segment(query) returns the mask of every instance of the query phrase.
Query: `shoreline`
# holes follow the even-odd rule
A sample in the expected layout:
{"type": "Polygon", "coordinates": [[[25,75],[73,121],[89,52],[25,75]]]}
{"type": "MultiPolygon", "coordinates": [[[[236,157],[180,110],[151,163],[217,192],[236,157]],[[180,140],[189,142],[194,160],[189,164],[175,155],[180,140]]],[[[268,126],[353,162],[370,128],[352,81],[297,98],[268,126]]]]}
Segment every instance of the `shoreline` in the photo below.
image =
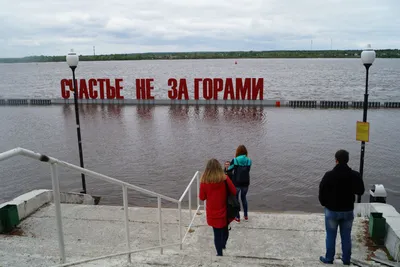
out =
{"type": "MultiPolygon", "coordinates": [[[[80,62],[107,62],[122,61],[120,62],[127,61],[175,61],[198,60],[232,60],[236,61],[243,60],[250,60],[254,59],[255,60],[259,59],[284,60],[320,60],[318,59],[325,60],[323,59],[330,60],[334,60],[345,59],[349,60],[354,59],[361,59],[358,57],[260,57],[256,58],[252,57],[247,57],[239,58],[233,57],[231,58],[176,58],[168,59],[164,58],[158,59],[107,59],[89,60],[80,58],[80,62]]],[[[10,61],[10,58],[0,58],[0,64],[27,64],[50,63],[65,63],[65,60],[57,60],[39,61],[41,60],[35,61],[18,61],[21,59],[17,58],[17,61],[10,61]]],[[[400,56],[398,57],[386,57],[376,58],[378,59],[399,60],[400,56]]]]}
{"type": "MultiPolygon", "coordinates": [[[[52,189],[36,189],[17,196],[9,200],[4,200],[0,202],[0,208],[9,204],[18,206],[20,218],[24,218],[28,217],[38,209],[53,202],[52,189]]],[[[77,192],[69,191],[61,191],[61,204],[92,205],[103,207],[121,207],[124,203],[111,203],[107,202],[103,203],[101,199],[103,196],[94,196],[77,192]]],[[[321,207],[320,211],[302,210],[287,210],[269,209],[263,210],[255,208],[252,208],[251,212],[255,214],[263,214],[267,213],[272,214],[291,214],[300,215],[323,214],[323,207],[321,207]]],[[[152,204],[144,205],[143,203],[138,205],[130,205],[131,208],[153,209],[157,208],[157,204],[152,204]]],[[[175,210],[177,209],[176,205],[169,203],[163,203],[163,209],[171,210],[175,210]]],[[[187,200],[181,210],[188,210],[187,200]]]]}
{"type": "MultiPolygon", "coordinates": [[[[8,201],[0,202],[0,208],[6,205],[17,205],[19,212],[20,219],[25,219],[42,207],[47,205],[53,203],[53,191],[50,189],[35,189],[18,196],[8,201]]],[[[100,207],[121,207],[124,203],[102,203],[101,196],[94,196],[77,192],[69,191],[60,192],[61,200],[60,198],[62,204],[87,205],[99,206],[100,207]]],[[[324,208],[321,206],[318,211],[304,210],[287,210],[269,209],[263,210],[255,208],[251,209],[251,213],[258,214],[283,214],[306,215],[324,214],[324,208]]],[[[354,211],[355,215],[362,214],[362,218],[371,210],[364,205],[372,204],[370,203],[364,202],[360,204],[355,203],[355,207],[354,211]]],[[[142,205],[131,205],[130,208],[152,209],[156,209],[157,205],[142,205]]],[[[178,209],[171,203],[163,203],[163,209],[170,210],[174,210],[178,209]]],[[[188,210],[187,200],[182,208],[182,210],[188,210]]],[[[389,204],[384,204],[392,207],[395,212],[397,212],[396,208],[389,204]]],[[[379,205],[382,203],[375,203],[379,205]]]]}
{"type": "MultiPolygon", "coordinates": [[[[362,50],[348,49],[350,50],[287,50],[265,51],[238,51],[198,52],[173,52],[141,53],[117,54],[91,55],[80,55],[80,61],[113,61],[136,60],[184,60],[207,59],[304,59],[309,58],[314,59],[318,59],[322,58],[327,59],[360,58],[362,50]]],[[[39,56],[33,56],[18,58],[0,58],[0,63],[28,63],[51,62],[65,62],[65,55],[59,56],[47,56],[41,55],[39,56]]],[[[400,58],[400,49],[380,49],[375,50],[377,58],[400,58]]]]}

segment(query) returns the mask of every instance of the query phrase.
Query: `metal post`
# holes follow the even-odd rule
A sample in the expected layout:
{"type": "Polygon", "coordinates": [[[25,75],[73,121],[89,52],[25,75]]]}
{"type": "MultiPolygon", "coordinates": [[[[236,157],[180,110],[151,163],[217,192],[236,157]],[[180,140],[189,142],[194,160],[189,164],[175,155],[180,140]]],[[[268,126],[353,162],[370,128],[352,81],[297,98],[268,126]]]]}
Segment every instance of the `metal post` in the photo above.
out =
{"type": "Polygon", "coordinates": [[[197,208],[199,208],[200,204],[199,194],[200,186],[200,182],[199,173],[197,173],[197,208]]]}
{"type": "MultiPolygon", "coordinates": [[[[71,67],[73,75],[73,79],[74,97],[74,102],[76,119],[77,129],[78,144],[80,161],[80,167],[84,168],[83,155],[81,138],[80,125],[79,113],[78,98],[77,86],[75,76],[75,71],[76,67],[71,67]]],[[[85,176],[82,172],[81,176],[82,182],[82,193],[86,194],[86,187],[85,176]]]]}
{"type": "MultiPolygon", "coordinates": [[[[364,98],[363,109],[363,122],[367,122],[368,101],[368,83],[369,73],[369,69],[372,64],[364,64],[364,65],[366,69],[366,81],[364,98]]],[[[360,173],[361,179],[363,179],[364,159],[365,147],[365,143],[363,140],[361,143],[360,166],[360,173]]],[[[357,198],[357,202],[360,203],[361,203],[361,195],[358,195],[357,198]]]]}
{"type": "Polygon", "coordinates": [[[188,192],[189,204],[189,217],[191,221],[192,218],[192,207],[191,194],[192,188],[190,187],[188,192]]]}
{"type": "Polygon", "coordinates": [[[66,259],[65,255],[65,251],[64,240],[62,224],[61,212],[60,197],[60,193],[58,176],[58,172],[56,163],[52,163],[51,166],[52,185],[53,191],[53,199],[55,207],[56,213],[56,218],[58,235],[58,239],[61,263],[65,263],[66,259]]]}
{"type": "MultiPolygon", "coordinates": [[[[159,243],[161,247],[162,245],[162,237],[163,239],[162,230],[162,218],[161,201],[161,197],[158,197],[158,211],[159,227],[159,243]]],[[[160,253],[163,254],[163,249],[162,246],[160,249],[160,253]]]]}
{"type": "Polygon", "coordinates": [[[178,203],[179,220],[179,234],[180,246],[180,250],[182,250],[182,219],[181,206],[181,202],[178,203]]]}
{"type": "MultiPolygon", "coordinates": [[[[131,249],[130,244],[129,225],[129,219],[128,200],[128,193],[127,188],[124,184],[122,187],[123,193],[123,200],[124,212],[124,216],[126,235],[127,247],[127,251],[130,251],[131,249]]],[[[128,263],[131,263],[131,254],[128,254],[128,263]]]]}

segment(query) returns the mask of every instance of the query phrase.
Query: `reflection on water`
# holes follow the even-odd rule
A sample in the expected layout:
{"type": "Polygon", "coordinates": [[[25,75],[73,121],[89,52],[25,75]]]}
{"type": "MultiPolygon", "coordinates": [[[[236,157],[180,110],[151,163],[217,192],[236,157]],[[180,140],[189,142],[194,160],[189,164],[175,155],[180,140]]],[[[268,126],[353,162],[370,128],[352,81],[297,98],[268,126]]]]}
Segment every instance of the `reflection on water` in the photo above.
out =
{"type": "MultiPolygon", "coordinates": [[[[120,120],[123,113],[123,107],[120,105],[114,104],[100,105],[102,104],[97,105],[91,104],[79,104],[79,111],[80,117],[86,117],[94,119],[100,119],[98,118],[106,119],[107,117],[116,119],[120,120]]],[[[72,115],[75,119],[75,106],[66,104],[67,105],[62,105],[62,111],[65,117],[68,118],[72,115]]]]}
{"type": "Polygon", "coordinates": [[[208,106],[204,108],[203,119],[206,120],[217,121],[218,119],[219,112],[219,108],[216,106],[208,106]]]}
{"type": "MultiPolygon", "coordinates": [[[[237,145],[245,144],[253,161],[249,194],[250,210],[290,210],[321,211],[317,196],[319,182],[325,172],[334,166],[334,154],[340,147],[350,151],[350,167],[358,170],[360,145],[355,139],[355,122],[361,119],[361,110],[318,110],[232,106],[188,106],[184,105],[156,106],[143,105],[131,106],[81,104],[80,109],[84,161],[87,168],[175,198],[179,197],[196,170],[203,170],[206,161],[213,156],[222,162],[233,158],[237,145]]],[[[74,105],[61,105],[46,107],[0,107],[0,137],[0,152],[19,146],[48,154],[79,166],[74,105]]],[[[397,176],[400,164],[400,148],[398,111],[384,110],[370,110],[369,115],[371,126],[371,142],[367,143],[365,159],[365,178],[367,188],[376,183],[383,183],[389,191],[388,202],[400,208],[400,184],[397,176]]],[[[25,159],[16,159],[0,163],[0,199],[10,199],[29,190],[40,188],[52,188],[48,165],[25,159]]],[[[102,197],[102,204],[121,204],[121,187],[87,177],[88,192],[102,197]]],[[[81,187],[80,174],[60,168],[60,183],[63,191],[78,191],[81,187]]],[[[156,205],[156,200],[129,190],[130,205],[156,205]]]]}
{"type": "Polygon", "coordinates": [[[230,121],[238,120],[251,121],[262,121],[264,118],[264,107],[254,107],[248,106],[250,107],[242,106],[228,106],[222,108],[224,117],[225,120],[230,121]]]}
{"type": "Polygon", "coordinates": [[[168,109],[168,113],[171,120],[177,121],[186,120],[189,118],[189,110],[190,110],[189,106],[183,105],[170,105],[168,109]]]}
{"type": "Polygon", "coordinates": [[[168,106],[168,113],[171,120],[186,120],[191,118],[209,121],[213,121],[217,122],[223,120],[227,122],[242,121],[263,121],[265,116],[264,111],[264,107],[234,106],[218,106],[216,105],[202,106],[174,105],[168,106]]]}
{"type": "Polygon", "coordinates": [[[150,120],[153,118],[153,114],[155,107],[156,106],[142,105],[137,105],[136,108],[136,113],[138,117],[139,118],[145,120],[150,120]]]}

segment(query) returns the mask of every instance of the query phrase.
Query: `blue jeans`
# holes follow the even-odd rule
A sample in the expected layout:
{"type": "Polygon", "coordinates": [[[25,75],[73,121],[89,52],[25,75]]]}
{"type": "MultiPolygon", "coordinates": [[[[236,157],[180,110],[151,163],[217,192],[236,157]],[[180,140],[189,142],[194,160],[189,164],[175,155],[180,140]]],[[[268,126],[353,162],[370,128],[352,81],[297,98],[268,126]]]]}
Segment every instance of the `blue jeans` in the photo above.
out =
{"type": "Polygon", "coordinates": [[[339,212],[332,211],[326,208],[325,209],[325,216],[326,238],[326,260],[330,261],[334,261],[336,241],[337,232],[338,226],[340,229],[340,233],[342,244],[342,261],[345,263],[350,263],[351,255],[351,246],[352,248],[351,239],[351,233],[354,216],[353,211],[339,212]]]}
{"type": "MultiPolygon", "coordinates": [[[[244,216],[247,217],[248,215],[248,205],[246,196],[248,191],[248,186],[244,187],[236,187],[237,192],[236,197],[239,202],[239,193],[240,195],[240,199],[241,199],[244,211],[244,216]]],[[[240,213],[238,212],[237,218],[240,219],[240,213]]]]}
{"type": "Polygon", "coordinates": [[[214,236],[214,241],[217,252],[217,256],[223,256],[223,254],[222,250],[225,249],[227,241],[229,237],[229,233],[228,226],[227,226],[223,228],[214,228],[213,226],[214,236]]]}

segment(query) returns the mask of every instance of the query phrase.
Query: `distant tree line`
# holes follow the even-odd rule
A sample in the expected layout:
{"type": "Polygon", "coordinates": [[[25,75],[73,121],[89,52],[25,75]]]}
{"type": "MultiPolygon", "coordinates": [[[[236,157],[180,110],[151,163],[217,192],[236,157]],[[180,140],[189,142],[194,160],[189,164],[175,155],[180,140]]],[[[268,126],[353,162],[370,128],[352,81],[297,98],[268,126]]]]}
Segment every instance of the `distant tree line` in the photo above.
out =
{"type": "MultiPolygon", "coordinates": [[[[308,51],[300,50],[295,51],[243,51],[221,52],[180,52],[174,53],[170,52],[160,53],[144,53],[122,54],[96,55],[80,55],[80,61],[99,61],[122,60],[163,60],[186,59],[218,59],[241,58],[356,58],[360,57],[362,50],[312,50],[308,51]]],[[[17,63],[40,62],[61,62],[65,61],[65,55],[61,56],[32,56],[20,58],[0,58],[0,63],[17,63]]],[[[377,58],[400,58],[400,50],[396,49],[385,49],[383,50],[376,50],[377,58]]]]}

